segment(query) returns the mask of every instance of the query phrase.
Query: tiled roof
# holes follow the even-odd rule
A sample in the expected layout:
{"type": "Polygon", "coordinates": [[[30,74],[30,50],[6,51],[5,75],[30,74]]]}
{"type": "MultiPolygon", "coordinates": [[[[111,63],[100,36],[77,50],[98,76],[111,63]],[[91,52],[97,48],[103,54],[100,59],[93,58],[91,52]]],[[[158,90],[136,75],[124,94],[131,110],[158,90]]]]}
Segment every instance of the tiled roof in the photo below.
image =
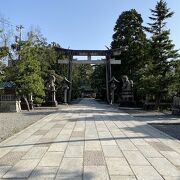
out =
{"type": "Polygon", "coordinates": [[[11,81],[0,81],[0,88],[11,88],[15,86],[15,84],[11,81]]]}

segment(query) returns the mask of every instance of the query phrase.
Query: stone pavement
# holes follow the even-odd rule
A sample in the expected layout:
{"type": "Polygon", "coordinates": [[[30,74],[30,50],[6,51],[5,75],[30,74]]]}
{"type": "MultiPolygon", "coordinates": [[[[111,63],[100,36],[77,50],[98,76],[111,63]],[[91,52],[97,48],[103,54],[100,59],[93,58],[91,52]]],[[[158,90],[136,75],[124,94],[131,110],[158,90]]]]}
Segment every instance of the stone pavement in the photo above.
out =
{"type": "Polygon", "coordinates": [[[56,113],[49,115],[15,135],[0,144],[0,179],[34,179],[87,180],[95,179],[100,180],[154,180],[180,180],[180,142],[175,139],[148,125],[146,121],[139,120],[117,108],[104,104],[99,103],[92,99],[83,99],[79,104],[68,106],[64,106],[56,113]]]}

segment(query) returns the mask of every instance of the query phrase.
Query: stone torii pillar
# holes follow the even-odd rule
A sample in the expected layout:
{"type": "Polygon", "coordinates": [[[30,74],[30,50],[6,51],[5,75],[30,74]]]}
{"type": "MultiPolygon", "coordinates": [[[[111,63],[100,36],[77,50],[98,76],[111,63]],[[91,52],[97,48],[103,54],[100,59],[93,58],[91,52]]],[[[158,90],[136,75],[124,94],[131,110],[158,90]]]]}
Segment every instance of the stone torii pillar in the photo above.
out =
{"type": "Polygon", "coordinates": [[[68,69],[68,73],[67,78],[68,76],[68,81],[71,82],[69,85],[68,93],[68,97],[67,100],[69,104],[71,101],[72,88],[72,66],[73,56],[69,56],[68,69]]]}
{"type": "Polygon", "coordinates": [[[111,68],[110,59],[107,55],[106,57],[106,98],[108,103],[110,103],[110,95],[109,82],[111,79],[111,68]]]}
{"type": "Polygon", "coordinates": [[[65,77],[63,81],[62,80],[64,94],[64,104],[67,104],[68,100],[68,92],[71,82],[65,77]]]}

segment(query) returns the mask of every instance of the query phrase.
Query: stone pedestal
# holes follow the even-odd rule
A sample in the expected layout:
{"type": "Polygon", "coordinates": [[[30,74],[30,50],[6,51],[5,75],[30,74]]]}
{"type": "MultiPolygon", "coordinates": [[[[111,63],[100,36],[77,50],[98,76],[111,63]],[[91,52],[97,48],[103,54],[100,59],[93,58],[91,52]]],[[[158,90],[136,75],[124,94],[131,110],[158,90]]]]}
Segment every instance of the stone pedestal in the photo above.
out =
{"type": "Polygon", "coordinates": [[[49,80],[46,85],[46,104],[47,106],[56,107],[58,104],[56,100],[56,94],[55,83],[55,79],[56,79],[54,75],[50,75],[49,78],[49,80]]]}
{"type": "Polygon", "coordinates": [[[128,78],[125,74],[122,78],[123,85],[122,88],[121,98],[120,102],[120,106],[127,107],[132,107],[136,106],[136,104],[134,100],[133,85],[133,81],[128,79],[128,78]]]}
{"type": "Polygon", "coordinates": [[[121,95],[122,99],[120,101],[120,106],[125,107],[135,107],[136,106],[136,102],[134,100],[134,96],[132,91],[123,91],[121,95]]]}

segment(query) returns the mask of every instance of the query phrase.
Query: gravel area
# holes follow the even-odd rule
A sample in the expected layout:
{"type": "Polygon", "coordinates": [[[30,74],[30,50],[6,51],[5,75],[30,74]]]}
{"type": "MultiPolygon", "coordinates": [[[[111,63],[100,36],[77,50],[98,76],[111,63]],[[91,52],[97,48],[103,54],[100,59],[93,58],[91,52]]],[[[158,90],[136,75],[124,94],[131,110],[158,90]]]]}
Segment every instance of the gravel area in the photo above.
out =
{"type": "Polygon", "coordinates": [[[22,130],[32,124],[44,117],[48,115],[49,114],[53,113],[57,111],[56,109],[37,109],[39,110],[29,111],[31,112],[25,111],[24,111],[17,113],[0,113],[0,142],[1,142],[12,135],[22,130]]]}
{"type": "Polygon", "coordinates": [[[179,140],[180,140],[180,123],[151,123],[150,125],[159,130],[179,140]]]}

